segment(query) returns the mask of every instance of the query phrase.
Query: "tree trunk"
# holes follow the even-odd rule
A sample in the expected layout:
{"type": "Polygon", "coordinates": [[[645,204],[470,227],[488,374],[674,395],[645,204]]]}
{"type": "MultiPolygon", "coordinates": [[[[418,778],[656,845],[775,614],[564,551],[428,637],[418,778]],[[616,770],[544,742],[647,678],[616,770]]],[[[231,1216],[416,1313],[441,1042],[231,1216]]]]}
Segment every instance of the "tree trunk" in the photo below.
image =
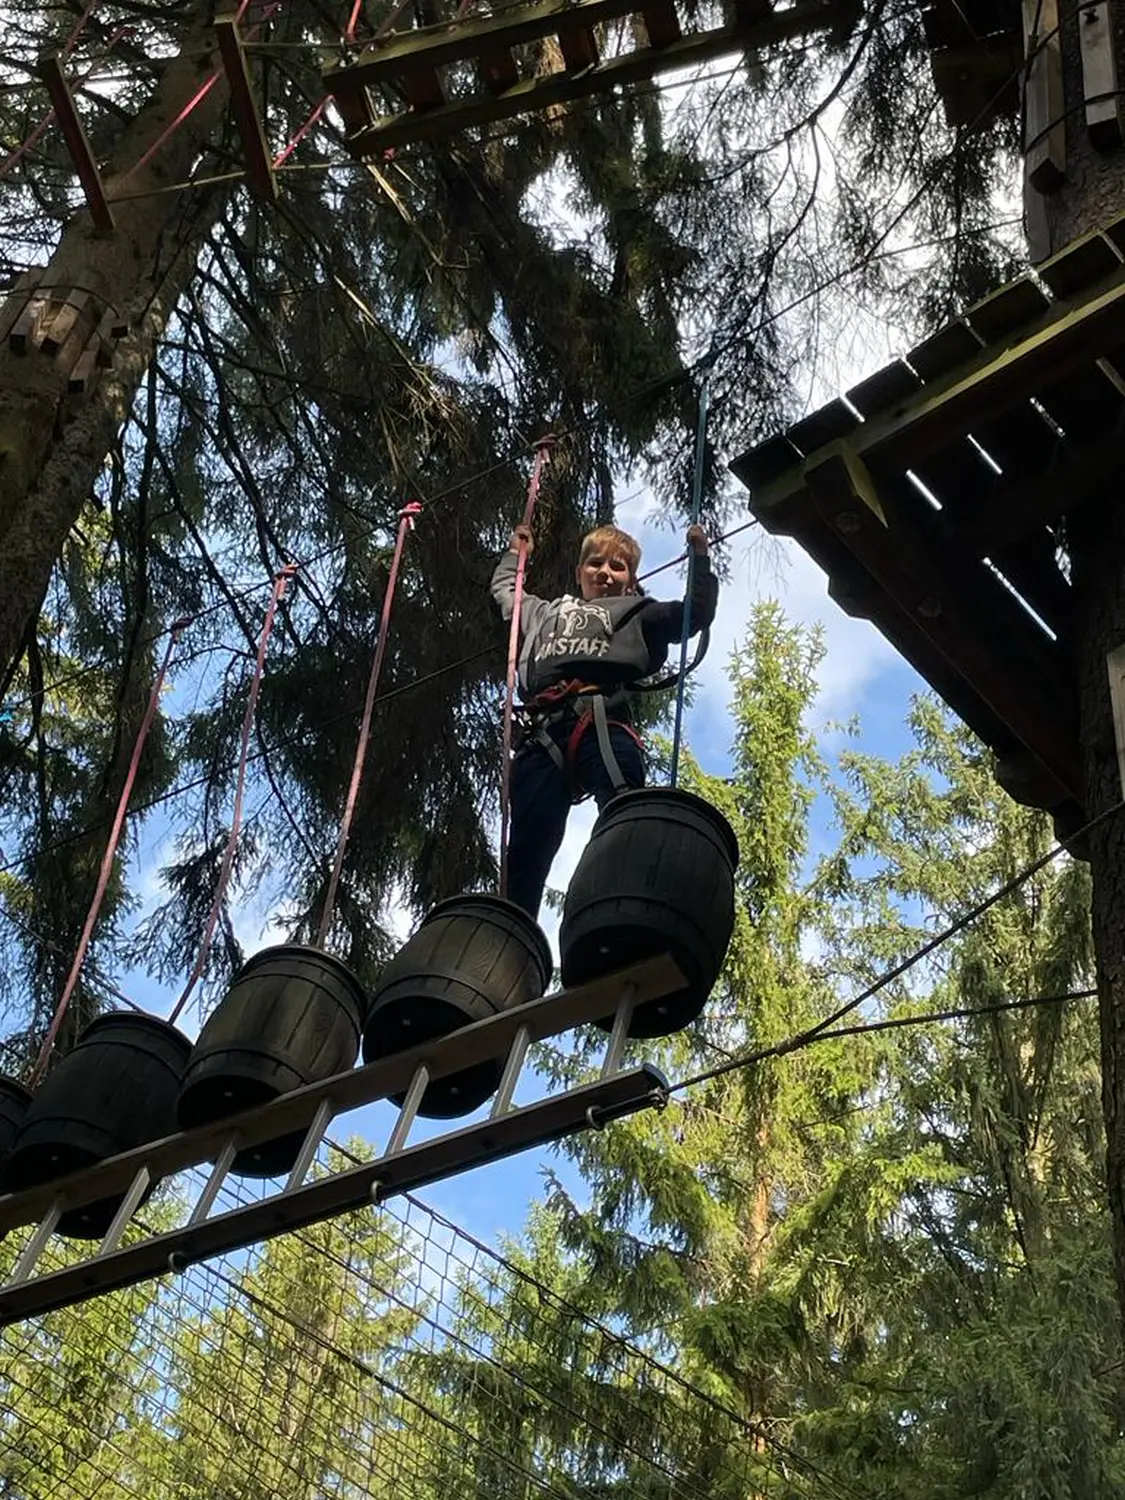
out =
{"type": "MultiPolygon", "coordinates": [[[[80,352],[71,341],[53,356],[37,348],[34,335],[20,355],[7,339],[0,347],[0,678],[19,653],[28,622],[34,617],[72,526],[78,518],[118,428],[127,417],[140,381],[229,190],[225,187],[179,192],[167,190],[187,178],[225,108],[227,93],[224,75],[144,167],[135,165],[195,95],[214,70],[216,57],[207,54],[208,31],[200,29],[187,37],[184,54],[169,64],[151,99],[123,132],[104,179],[117,227],[111,235],[97,234],[85,210],[66,225],[54,254],[38,276],[39,310],[48,307],[42,294],[49,288],[55,310],[73,292],[86,294],[89,329],[117,320],[128,328],[114,349],[112,365],[83,397],[68,395],[68,381],[80,352]]],[[[29,298],[26,291],[13,293],[18,306],[29,298]]]]}

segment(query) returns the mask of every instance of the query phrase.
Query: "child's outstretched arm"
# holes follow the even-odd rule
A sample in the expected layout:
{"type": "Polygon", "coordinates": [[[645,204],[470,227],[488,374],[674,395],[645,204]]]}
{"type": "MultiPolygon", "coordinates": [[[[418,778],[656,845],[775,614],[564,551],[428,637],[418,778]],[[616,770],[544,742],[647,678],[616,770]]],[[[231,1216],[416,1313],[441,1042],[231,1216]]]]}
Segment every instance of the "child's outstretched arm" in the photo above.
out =
{"type": "MultiPolygon", "coordinates": [[[[505,622],[510,621],[513,609],[520,542],[525,540],[529,557],[534,546],[530,530],[521,526],[516,529],[511,536],[508,548],[501,556],[493,572],[491,583],[491,593],[505,622]]],[[[542,606],[542,601],[536,596],[528,592],[525,585],[522,597],[521,610],[521,630],[527,632],[534,617],[542,606]]]]}
{"type": "MultiPolygon", "coordinates": [[[[687,531],[687,543],[694,555],[691,586],[690,630],[693,636],[713,623],[717,607],[718,583],[710,568],[708,539],[701,525],[692,525],[687,531]]],[[[645,639],[651,649],[665,649],[682,638],[684,602],[656,602],[643,613],[642,622],[645,639]]]]}

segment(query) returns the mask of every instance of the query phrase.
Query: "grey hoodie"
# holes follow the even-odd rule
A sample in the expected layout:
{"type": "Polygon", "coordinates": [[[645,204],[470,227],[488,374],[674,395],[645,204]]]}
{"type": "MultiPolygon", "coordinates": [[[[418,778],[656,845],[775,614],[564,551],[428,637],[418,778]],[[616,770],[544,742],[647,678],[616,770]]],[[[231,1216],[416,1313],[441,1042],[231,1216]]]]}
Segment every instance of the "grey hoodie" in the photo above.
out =
{"type": "MultiPolygon", "coordinates": [[[[666,662],[669,647],[682,637],[684,604],[660,602],[644,596],[628,595],[585,601],[570,594],[548,601],[526,592],[522,596],[519,682],[522,695],[527,699],[558,683],[572,678],[609,687],[626,685],[656,673],[666,662]]],[[[690,622],[693,635],[713,622],[717,601],[717,583],[706,557],[697,557],[694,564],[690,622]]],[[[491,591],[505,621],[511,621],[519,554],[508,550],[500,558],[492,576],[491,591]]]]}

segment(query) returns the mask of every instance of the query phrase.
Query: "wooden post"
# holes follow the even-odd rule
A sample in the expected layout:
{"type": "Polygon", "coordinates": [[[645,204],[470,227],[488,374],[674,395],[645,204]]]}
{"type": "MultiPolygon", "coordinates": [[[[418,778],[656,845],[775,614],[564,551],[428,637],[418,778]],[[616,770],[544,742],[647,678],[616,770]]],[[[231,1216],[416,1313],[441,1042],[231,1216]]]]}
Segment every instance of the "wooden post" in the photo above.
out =
{"type": "Polygon", "coordinates": [[[1108,0],[1097,0],[1078,9],[1078,23],[1082,68],[1086,126],[1092,143],[1099,150],[1113,149],[1122,143],[1115,47],[1108,0]]]}
{"type": "Polygon", "coordinates": [[[1023,0],[1025,46],[1028,63],[1025,84],[1025,169],[1027,181],[1040,193],[1050,192],[1064,181],[1066,161],[1065,118],[1058,6],[1057,0],[1023,0]]]}
{"type": "Polygon", "coordinates": [[[220,54],[229,85],[232,108],[245,155],[247,180],[255,197],[264,201],[275,201],[278,195],[277,182],[267,149],[263,128],[254,99],[244,51],[233,15],[216,18],[215,28],[220,54]]]}
{"type": "Polygon", "coordinates": [[[53,105],[96,229],[108,235],[114,231],[115,225],[96,163],[87,140],[72,94],[64,76],[59,58],[52,53],[40,59],[40,71],[53,105]]]}

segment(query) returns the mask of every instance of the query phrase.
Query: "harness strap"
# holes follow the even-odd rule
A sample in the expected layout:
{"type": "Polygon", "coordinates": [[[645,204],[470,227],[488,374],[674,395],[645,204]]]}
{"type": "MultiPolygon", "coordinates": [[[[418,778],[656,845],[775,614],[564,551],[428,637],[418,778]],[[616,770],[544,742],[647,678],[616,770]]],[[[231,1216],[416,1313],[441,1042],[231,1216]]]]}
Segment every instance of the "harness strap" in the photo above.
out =
{"type": "Polygon", "coordinates": [[[643,752],[642,739],[630,724],[609,716],[614,703],[627,699],[627,690],[617,690],[607,695],[592,685],[571,681],[546,690],[523,708],[524,720],[527,730],[523,743],[536,743],[544,748],[557,768],[566,776],[570,784],[572,800],[578,803],[589,794],[578,785],[575,769],[578,752],[584,736],[592,725],[596,732],[601,759],[615,792],[626,789],[627,783],[612,745],[610,729],[614,725],[627,732],[643,752]],[[547,730],[572,712],[577,717],[575,725],[562,748],[547,730]]]}

